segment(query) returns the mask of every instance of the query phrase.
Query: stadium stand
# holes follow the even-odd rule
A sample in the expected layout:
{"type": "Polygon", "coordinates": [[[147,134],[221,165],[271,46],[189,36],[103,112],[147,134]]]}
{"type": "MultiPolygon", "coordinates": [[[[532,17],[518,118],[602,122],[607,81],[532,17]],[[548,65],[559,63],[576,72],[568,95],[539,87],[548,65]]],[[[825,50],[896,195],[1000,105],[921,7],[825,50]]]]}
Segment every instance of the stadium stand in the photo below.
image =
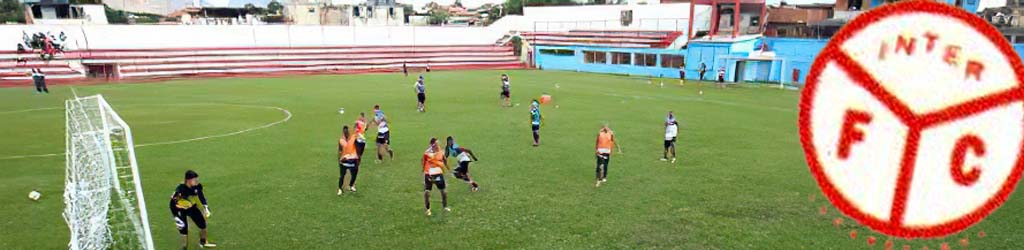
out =
{"type": "Polygon", "coordinates": [[[430,65],[431,69],[503,69],[524,67],[510,46],[478,45],[457,45],[449,46],[433,45],[429,46],[342,46],[320,47],[240,47],[204,48],[119,49],[103,49],[68,51],[54,60],[46,61],[33,54],[19,54],[15,51],[0,51],[0,81],[29,81],[28,71],[33,68],[39,68],[47,73],[47,78],[58,80],[94,78],[106,79],[149,78],[228,75],[292,74],[321,72],[328,73],[354,73],[400,71],[403,63],[414,69],[430,65]],[[26,61],[19,62],[19,57],[26,61]]]}
{"type": "Polygon", "coordinates": [[[609,30],[573,30],[565,32],[521,32],[523,38],[535,45],[579,46],[594,46],[613,47],[636,48],[666,48],[676,40],[684,32],[674,31],[631,31],[609,30]]]}

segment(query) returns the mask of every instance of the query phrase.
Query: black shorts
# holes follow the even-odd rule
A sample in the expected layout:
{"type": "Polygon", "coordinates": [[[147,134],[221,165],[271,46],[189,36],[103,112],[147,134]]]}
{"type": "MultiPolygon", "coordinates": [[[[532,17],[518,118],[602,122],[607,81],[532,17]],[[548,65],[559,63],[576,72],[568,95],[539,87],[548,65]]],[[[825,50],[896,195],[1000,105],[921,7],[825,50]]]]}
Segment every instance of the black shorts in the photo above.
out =
{"type": "Polygon", "coordinates": [[[670,148],[668,147],[674,146],[675,142],[676,142],[676,138],[674,136],[673,138],[669,140],[665,140],[664,145],[665,148],[670,148]]]}
{"type": "Polygon", "coordinates": [[[538,132],[540,128],[540,125],[532,125],[532,131],[534,132],[538,132]]]}
{"type": "Polygon", "coordinates": [[[418,102],[422,103],[425,102],[426,96],[425,98],[425,93],[417,93],[417,98],[418,102]]]}
{"type": "Polygon", "coordinates": [[[355,144],[356,144],[357,151],[357,155],[358,155],[361,157],[364,151],[366,144],[365,140],[363,140],[357,139],[355,144]]]}
{"type": "Polygon", "coordinates": [[[431,191],[433,186],[437,186],[439,190],[445,190],[446,186],[446,184],[443,173],[438,175],[424,175],[424,190],[427,191],[431,191]]]}
{"type": "Polygon", "coordinates": [[[390,142],[390,132],[384,132],[382,133],[378,133],[376,141],[377,144],[389,144],[390,142]]]}
{"type": "Polygon", "coordinates": [[[471,162],[472,161],[460,161],[458,166],[454,170],[456,176],[463,175],[465,175],[469,173],[469,166],[471,162]]]}
{"type": "Polygon", "coordinates": [[[500,95],[503,97],[508,98],[510,97],[510,92],[508,91],[502,91],[500,95]]]}
{"type": "Polygon", "coordinates": [[[343,159],[339,161],[339,167],[344,168],[356,168],[358,167],[357,160],[355,159],[343,159]]]}
{"type": "Polygon", "coordinates": [[[206,229],[207,223],[206,225],[205,217],[196,205],[188,209],[178,210],[175,217],[179,219],[184,223],[182,227],[177,227],[179,234],[184,235],[188,235],[188,218],[191,218],[192,220],[199,229],[206,229]]]}

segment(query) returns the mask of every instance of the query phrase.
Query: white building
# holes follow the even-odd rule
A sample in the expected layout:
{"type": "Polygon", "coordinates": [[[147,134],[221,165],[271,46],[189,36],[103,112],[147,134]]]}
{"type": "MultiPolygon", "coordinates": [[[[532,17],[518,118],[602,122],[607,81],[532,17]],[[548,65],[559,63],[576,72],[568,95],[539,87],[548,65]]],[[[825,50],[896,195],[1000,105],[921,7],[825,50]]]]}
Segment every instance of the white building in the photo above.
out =
{"type": "Polygon", "coordinates": [[[36,24],[108,24],[103,5],[85,4],[69,4],[69,0],[27,0],[23,2],[30,7],[25,11],[31,11],[30,20],[25,20],[29,23],[36,24]]]}

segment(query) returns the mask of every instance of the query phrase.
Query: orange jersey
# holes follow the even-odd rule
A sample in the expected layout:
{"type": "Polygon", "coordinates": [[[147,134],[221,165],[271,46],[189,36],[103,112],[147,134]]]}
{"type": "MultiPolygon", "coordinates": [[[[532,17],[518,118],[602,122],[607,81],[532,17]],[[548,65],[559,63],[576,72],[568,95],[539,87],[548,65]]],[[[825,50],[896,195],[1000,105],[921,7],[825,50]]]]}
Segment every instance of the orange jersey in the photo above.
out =
{"type": "Polygon", "coordinates": [[[360,119],[355,122],[355,133],[359,139],[365,139],[364,135],[367,127],[366,122],[360,119]]]}
{"type": "Polygon", "coordinates": [[[341,159],[359,159],[358,155],[356,151],[355,140],[356,138],[353,136],[349,136],[348,140],[343,140],[345,138],[339,139],[339,144],[342,148],[340,155],[341,159]]]}
{"type": "Polygon", "coordinates": [[[445,157],[442,152],[432,152],[428,150],[424,153],[423,160],[423,168],[424,174],[432,175],[443,174],[444,159],[445,157]]]}
{"type": "Polygon", "coordinates": [[[611,154],[613,145],[614,147],[613,135],[610,131],[608,132],[603,132],[603,131],[599,133],[597,140],[597,150],[596,150],[598,154],[611,154]]]}

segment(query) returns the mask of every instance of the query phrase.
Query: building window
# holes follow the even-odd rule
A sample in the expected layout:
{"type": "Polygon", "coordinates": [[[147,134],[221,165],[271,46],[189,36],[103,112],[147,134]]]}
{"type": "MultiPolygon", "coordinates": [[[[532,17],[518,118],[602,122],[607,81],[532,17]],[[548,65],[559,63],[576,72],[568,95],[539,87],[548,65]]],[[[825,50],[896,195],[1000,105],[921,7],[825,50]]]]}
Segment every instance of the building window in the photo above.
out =
{"type": "Polygon", "coordinates": [[[607,63],[607,55],[605,52],[599,51],[584,51],[585,63],[603,64],[607,63]]]}
{"type": "Polygon", "coordinates": [[[366,13],[367,11],[367,16],[371,18],[374,16],[373,7],[367,7],[366,13]]]}
{"type": "Polygon", "coordinates": [[[612,62],[610,63],[615,64],[631,64],[631,55],[630,53],[618,52],[611,52],[612,62]]]}
{"type": "Polygon", "coordinates": [[[317,9],[310,7],[312,8],[308,8],[308,12],[311,13],[315,13],[315,10],[317,9]]]}
{"type": "Polygon", "coordinates": [[[352,12],[354,17],[360,17],[360,9],[357,5],[356,7],[353,7],[353,11],[352,12]]]}
{"type": "Polygon", "coordinates": [[[637,53],[634,57],[634,64],[638,66],[653,67],[657,66],[657,55],[655,54],[647,54],[637,53]]]}
{"type": "Polygon", "coordinates": [[[576,55],[574,50],[564,49],[542,49],[541,48],[540,53],[545,55],[564,56],[572,56],[576,55]]]}
{"type": "Polygon", "coordinates": [[[388,8],[388,12],[390,17],[394,17],[395,15],[395,9],[393,8],[388,8]]]}
{"type": "Polygon", "coordinates": [[[758,16],[751,16],[750,19],[749,26],[754,27],[760,26],[759,25],[760,17],[758,16]]]}
{"type": "Polygon", "coordinates": [[[661,67],[668,68],[678,68],[682,66],[684,62],[684,56],[680,55],[664,54],[661,55],[662,60],[661,63],[661,67]]]}

